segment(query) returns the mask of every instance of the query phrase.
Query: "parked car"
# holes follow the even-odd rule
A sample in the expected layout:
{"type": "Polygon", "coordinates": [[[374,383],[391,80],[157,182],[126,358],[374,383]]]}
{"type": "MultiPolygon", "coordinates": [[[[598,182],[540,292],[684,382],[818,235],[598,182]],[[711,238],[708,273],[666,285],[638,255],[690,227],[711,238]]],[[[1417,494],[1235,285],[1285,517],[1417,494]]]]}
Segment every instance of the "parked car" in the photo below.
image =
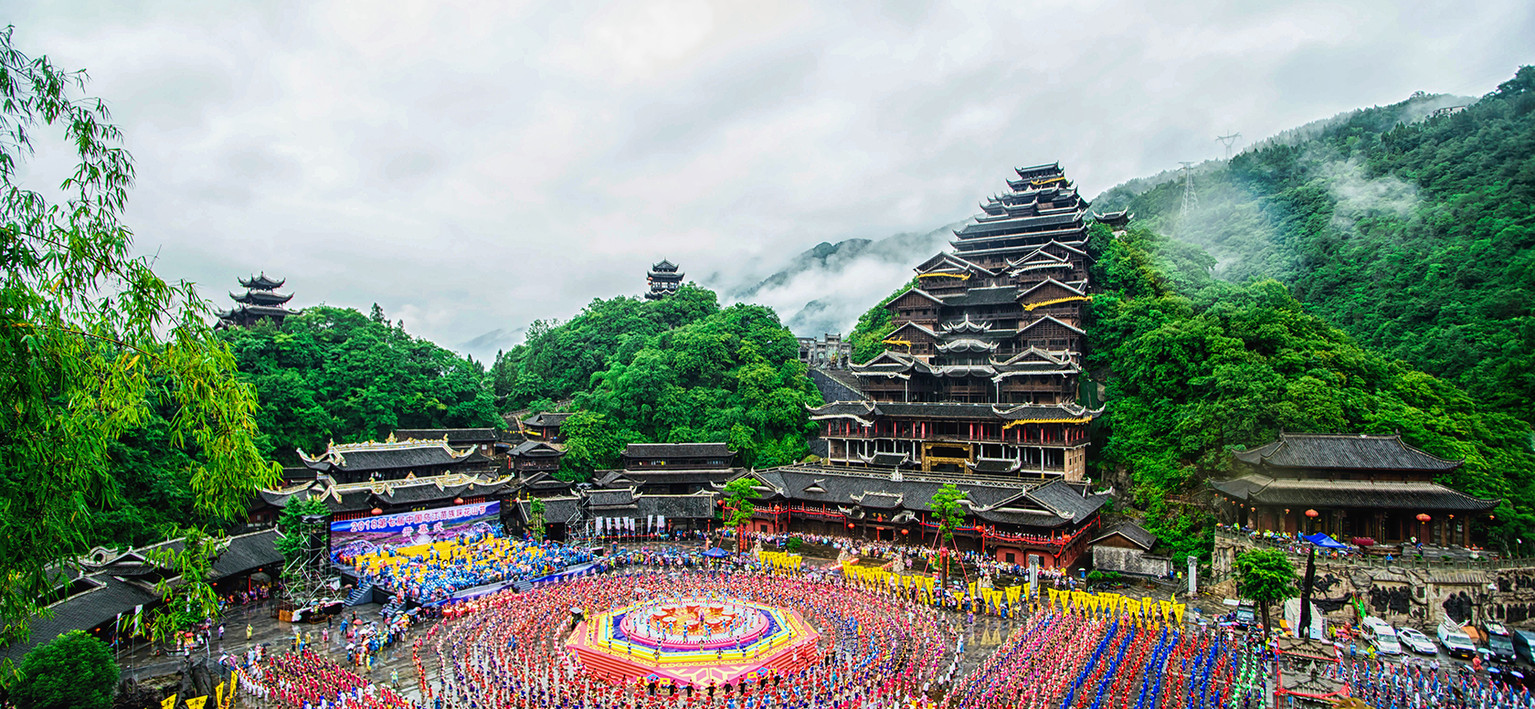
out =
{"type": "Polygon", "coordinates": [[[1491,653],[1493,659],[1499,663],[1510,664],[1514,663],[1516,659],[1516,653],[1510,633],[1506,627],[1497,622],[1488,621],[1482,625],[1482,629],[1487,635],[1487,646],[1491,653]]]}
{"type": "Polygon", "coordinates": [[[1535,632],[1523,630],[1513,630],[1511,634],[1511,639],[1515,648],[1516,654],[1530,664],[1535,665],[1535,632]]]}
{"type": "Polygon", "coordinates": [[[1400,655],[1402,650],[1395,631],[1390,625],[1378,619],[1370,618],[1366,622],[1367,639],[1379,655],[1400,655]]]}
{"type": "Polygon", "coordinates": [[[1237,608],[1235,612],[1235,621],[1238,628],[1247,629],[1258,627],[1259,624],[1256,618],[1255,610],[1255,606],[1253,602],[1244,600],[1237,608]]]}
{"type": "Polygon", "coordinates": [[[1402,627],[1396,633],[1402,645],[1414,653],[1430,656],[1437,656],[1437,649],[1431,639],[1420,631],[1410,627],[1402,627]]]}
{"type": "Polygon", "coordinates": [[[1475,657],[1477,648],[1468,635],[1455,626],[1442,624],[1437,631],[1437,637],[1446,654],[1452,657],[1469,660],[1475,657]]]}

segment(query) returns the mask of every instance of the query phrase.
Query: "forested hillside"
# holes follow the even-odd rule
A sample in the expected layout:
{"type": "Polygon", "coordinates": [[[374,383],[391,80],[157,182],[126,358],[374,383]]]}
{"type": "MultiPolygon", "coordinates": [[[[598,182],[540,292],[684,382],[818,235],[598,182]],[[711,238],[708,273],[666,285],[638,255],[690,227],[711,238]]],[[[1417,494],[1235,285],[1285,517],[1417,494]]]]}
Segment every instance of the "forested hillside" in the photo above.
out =
{"type": "Polygon", "coordinates": [[[1303,307],[1283,284],[1271,279],[1255,279],[1238,285],[1209,276],[1214,260],[1199,250],[1137,226],[1117,240],[1102,226],[1093,226],[1090,246],[1096,256],[1088,364],[1095,372],[1108,373],[1108,408],[1099,421],[1090,460],[1096,479],[1130,484],[1135,506],[1148,515],[1147,527],[1172,542],[1179,553],[1209,554],[1209,515],[1202,503],[1205,480],[1228,473],[1231,449],[1271,441],[1278,431],[1400,433],[1408,443],[1443,457],[1466,459],[1465,465],[1441,481],[1477,496],[1504,498],[1493,525],[1493,545],[1507,549],[1515,538],[1535,532],[1535,455],[1530,451],[1531,426],[1510,414],[1491,412],[1457,386],[1365,348],[1303,307]]]}
{"type": "Polygon", "coordinates": [[[579,412],[566,421],[562,431],[568,453],[563,462],[567,476],[580,479],[596,468],[615,466],[623,446],[630,442],[726,441],[740,453],[738,463],[763,467],[795,462],[808,452],[804,437],[813,431],[804,408],[821,402],[797,357],[797,342],[769,307],[741,304],[721,309],[714,292],[687,285],[674,296],[652,302],[626,297],[594,301],[568,323],[537,322],[529,331],[526,342],[501,355],[490,371],[504,410],[551,408],[556,401],[572,400],[571,409],[579,412]]]}
{"type": "Polygon", "coordinates": [[[1403,123],[1436,97],[1418,97],[1401,104],[1361,110],[1309,131],[1270,142],[1195,173],[1198,206],[1185,218],[1180,215],[1184,189],[1178,180],[1111,190],[1097,200],[1098,211],[1128,207],[1141,224],[1207,250],[1216,258],[1216,275],[1235,283],[1271,277],[1287,285],[1308,310],[1351,334],[1360,344],[1459,385],[1473,396],[1478,408],[1511,413],[1535,422],[1535,158],[1535,67],[1525,67],[1496,91],[1459,112],[1403,123]]]}
{"type": "Polygon", "coordinates": [[[260,407],[258,416],[263,454],[288,464],[296,463],[296,447],[311,454],[324,450],[330,439],[340,443],[383,439],[398,428],[487,427],[500,425],[483,367],[427,340],[411,336],[401,325],[390,324],[376,305],[370,316],[351,309],[317,306],[286,320],[280,328],[267,323],[220,332],[238,361],[240,378],[256,387],[260,407]]]}

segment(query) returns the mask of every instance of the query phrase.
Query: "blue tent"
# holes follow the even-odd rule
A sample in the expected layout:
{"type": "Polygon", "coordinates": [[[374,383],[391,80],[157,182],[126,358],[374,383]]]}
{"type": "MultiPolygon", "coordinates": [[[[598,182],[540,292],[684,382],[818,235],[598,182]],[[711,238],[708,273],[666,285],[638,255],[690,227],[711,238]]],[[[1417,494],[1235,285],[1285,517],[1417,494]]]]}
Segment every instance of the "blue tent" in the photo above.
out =
{"type": "Polygon", "coordinates": [[[713,558],[720,558],[728,556],[728,552],[719,547],[715,547],[704,551],[702,555],[713,558]]]}
{"type": "Polygon", "coordinates": [[[1312,535],[1300,535],[1301,538],[1319,547],[1333,549],[1350,549],[1349,545],[1338,542],[1328,535],[1324,533],[1319,533],[1312,535]]]}

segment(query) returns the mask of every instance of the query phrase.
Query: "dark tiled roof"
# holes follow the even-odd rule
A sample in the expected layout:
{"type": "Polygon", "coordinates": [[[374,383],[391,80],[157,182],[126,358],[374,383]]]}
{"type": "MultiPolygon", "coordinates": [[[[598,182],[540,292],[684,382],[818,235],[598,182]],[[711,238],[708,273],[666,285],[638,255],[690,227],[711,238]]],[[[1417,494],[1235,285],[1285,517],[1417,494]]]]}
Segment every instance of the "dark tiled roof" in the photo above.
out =
{"type": "Polygon", "coordinates": [[[417,445],[380,444],[378,448],[349,450],[344,449],[338,450],[344,464],[335,466],[323,458],[305,462],[309,467],[321,470],[336,468],[349,471],[381,470],[446,466],[487,460],[476,451],[467,456],[455,455],[441,444],[426,444],[417,445]]]}
{"type": "Polygon", "coordinates": [[[1089,544],[1096,544],[1105,539],[1116,535],[1120,536],[1146,551],[1151,550],[1156,544],[1158,538],[1137,524],[1126,522],[1114,526],[1092,540],[1089,544]]]}
{"type": "Polygon", "coordinates": [[[1398,436],[1303,434],[1281,433],[1278,440],[1252,450],[1233,453],[1235,457],[1246,463],[1271,467],[1302,468],[1325,468],[1367,470],[1413,470],[1443,472],[1458,468],[1464,461],[1442,459],[1407,445],[1398,436]]]}
{"type": "Polygon", "coordinates": [[[905,453],[881,452],[873,455],[869,461],[871,465],[882,467],[896,467],[906,465],[910,463],[910,455],[905,453]]]}
{"type": "Polygon", "coordinates": [[[808,375],[819,391],[824,401],[852,400],[865,398],[864,394],[859,387],[857,377],[847,370],[830,370],[810,369],[808,375]]]}
{"type": "Polygon", "coordinates": [[[966,307],[1015,303],[1020,290],[1013,286],[997,287],[973,288],[962,294],[946,297],[942,300],[946,306],[955,307],[966,307]]]}
{"type": "Polygon", "coordinates": [[[930,402],[834,402],[810,410],[811,418],[852,417],[867,420],[880,416],[903,417],[920,417],[932,419],[1030,421],[1063,421],[1094,417],[1101,412],[1072,404],[1038,405],[997,405],[981,403],[930,402]]]}
{"type": "Polygon", "coordinates": [[[526,426],[548,427],[555,426],[561,426],[566,419],[572,415],[571,413],[549,412],[541,412],[523,420],[522,424],[526,426]]]}
{"type": "Polygon", "coordinates": [[[445,428],[443,429],[400,429],[393,432],[396,440],[410,440],[437,441],[446,438],[451,445],[488,444],[505,440],[505,433],[494,428],[445,428]]]}
{"type": "Polygon", "coordinates": [[[639,496],[636,500],[639,516],[661,515],[669,519],[711,519],[714,514],[714,497],[711,493],[689,495],[658,495],[646,494],[639,496]]]}
{"type": "Polygon", "coordinates": [[[622,455],[627,458],[661,458],[684,457],[727,457],[735,455],[725,443],[630,443],[622,455]]]}
{"type": "Polygon", "coordinates": [[[592,509],[616,507],[633,505],[635,501],[635,488],[622,488],[621,489],[591,490],[584,493],[587,506],[592,509]]]}
{"type": "Polygon", "coordinates": [[[1494,508],[1500,500],[1476,498],[1435,483],[1414,481],[1379,481],[1271,478],[1259,475],[1252,475],[1211,484],[1216,490],[1233,499],[1266,506],[1401,509],[1481,512],[1494,508]]]}
{"type": "MultiPolygon", "coordinates": [[[[568,496],[541,498],[545,504],[544,519],[546,523],[554,523],[581,524],[585,519],[580,498],[568,496]]],[[[531,500],[522,500],[514,503],[524,523],[532,519],[531,500]]]]}
{"type": "Polygon", "coordinates": [[[962,239],[987,238],[999,238],[1023,229],[1050,226],[1071,225],[1082,221],[1082,214],[1075,211],[1057,215],[1024,217],[1008,220],[970,224],[954,233],[962,239]]]}
{"type": "Polygon", "coordinates": [[[542,441],[528,440],[511,449],[509,455],[516,457],[526,456],[539,457],[562,457],[566,452],[551,444],[542,441]]]}

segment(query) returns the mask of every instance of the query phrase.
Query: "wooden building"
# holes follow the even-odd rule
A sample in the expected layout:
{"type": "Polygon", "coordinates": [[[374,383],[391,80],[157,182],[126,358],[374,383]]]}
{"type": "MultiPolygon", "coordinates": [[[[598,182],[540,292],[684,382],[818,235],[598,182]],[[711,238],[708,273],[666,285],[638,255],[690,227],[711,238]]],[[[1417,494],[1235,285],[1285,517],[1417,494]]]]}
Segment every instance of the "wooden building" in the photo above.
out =
{"type": "Polygon", "coordinates": [[[332,521],[343,521],[381,514],[420,511],[462,504],[496,501],[506,502],[515,498],[523,490],[518,481],[508,475],[492,476],[467,475],[454,473],[427,477],[342,483],[326,475],[309,482],[277,489],[260,491],[258,499],[249,508],[249,521],[254,524],[275,522],[281,511],[292,500],[319,499],[329,507],[332,521]]]}
{"type": "Polygon", "coordinates": [[[647,281],[649,289],[644,296],[648,300],[658,300],[674,293],[680,288],[685,274],[679,270],[679,266],[664,259],[662,261],[653,265],[647,274],[647,281]]]}
{"type": "Polygon", "coordinates": [[[932,516],[932,498],[944,484],[953,484],[966,495],[964,521],[953,536],[961,549],[979,551],[1003,563],[1027,564],[1029,555],[1039,556],[1042,568],[1070,567],[1078,562],[1099,524],[1099,511],[1109,496],[1090,494],[1085,487],[1058,480],[1025,485],[1015,482],[923,476],[919,474],[882,474],[852,469],[796,466],[743,473],[754,481],[761,496],[756,502],[755,531],[767,533],[804,532],[928,546],[933,545],[939,526],[932,516]]]}
{"type": "Polygon", "coordinates": [[[565,452],[562,448],[540,440],[530,440],[522,443],[511,450],[509,454],[511,470],[520,477],[525,477],[540,473],[551,475],[559,471],[561,462],[565,452]]]}
{"type": "Polygon", "coordinates": [[[461,449],[450,446],[446,438],[435,440],[396,440],[392,433],[387,441],[349,444],[330,444],[324,453],[311,457],[302,450],[296,451],[301,463],[319,475],[325,475],[339,483],[349,483],[431,477],[448,474],[494,474],[505,470],[505,465],[481,453],[476,445],[461,449]]]}
{"type": "Polygon", "coordinates": [[[1475,498],[1434,481],[1460,467],[1464,461],[1439,458],[1405,444],[1399,435],[1307,434],[1281,433],[1278,440],[1251,450],[1234,452],[1235,465],[1242,476],[1211,484],[1224,502],[1222,511],[1227,520],[1240,526],[1290,533],[1325,533],[1346,542],[1354,538],[1367,538],[1384,543],[1396,543],[1416,538],[1426,543],[1442,545],[1470,545],[1480,540],[1499,500],[1475,498]]]}
{"type": "Polygon", "coordinates": [[[1075,482],[1084,479],[1088,424],[1101,410],[1079,406],[1084,308],[1090,299],[1085,216],[1088,206],[1057,164],[1018,168],[1007,193],[987,199],[973,223],[955,231],[954,252],[937,254],[915,268],[918,284],[887,303],[893,327],[882,342],[890,349],[864,364],[850,366],[866,402],[833,402],[811,411],[828,443],[828,460],[838,464],[919,468],[924,471],[1022,476],[1059,476],[1075,482]]]}
{"type": "Polygon", "coordinates": [[[561,440],[560,433],[563,424],[572,414],[568,412],[542,412],[520,420],[521,433],[527,438],[540,440],[550,443],[557,443],[561,440]]]}
{"type": "Polygon", "coordinates": [[[284,284],[285,279],[272,279],[262,274],[254,277],[239,279],[239,284],[247,290],[243,293],[229,293],[229,297],[236,303],[228,310],[215,311],[219,321],[215,327],[220,329],[232,327],[248,327],[262,321],[269,321],[280,326],[285,318],[302,312],[288,309],[285,304],[294,296],[275,290],[284,284]]]}

